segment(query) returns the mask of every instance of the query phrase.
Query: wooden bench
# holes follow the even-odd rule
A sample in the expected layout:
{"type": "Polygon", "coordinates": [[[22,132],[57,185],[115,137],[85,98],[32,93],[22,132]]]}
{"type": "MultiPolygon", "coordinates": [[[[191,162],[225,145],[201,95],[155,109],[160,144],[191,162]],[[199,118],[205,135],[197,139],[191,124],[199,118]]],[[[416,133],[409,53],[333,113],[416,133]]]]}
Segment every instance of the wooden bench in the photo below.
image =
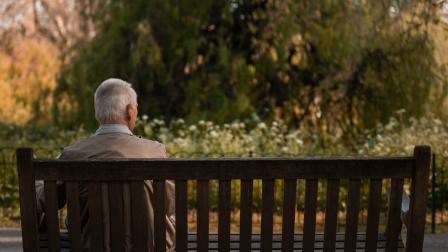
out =
{"type": "MultiPolygon", "coordinates": [[[[400,236],[402,225],[400,216],[404,179],[410,179],[411,183],[409,222],[407,228],[406,251],[422,251],[427,199],[427,190],[431,151],[429,147],[417,146],[412,157],[336,158],[230,158],[208,159],[167,159],[82,161],[34,160],[32,149],[22,148],[17,150],[23,243],[24,251],[38,251],[39,247],[54,251],[70,247],[70,251],[82,251],[79,216],[78,182],[88,183],[90,221],[93,225],[91,251],[103,251],[102,211],[98,204],[100,182],[114,183],[119,182],[130,183],[132,190],[132,240],[135,251],[145,251],[147,236],[140,204],[142,197],[142,179],[153,180],[155,190],[154,223],[154,237],[155,251],[164,251],[166,242],[164,221],[165,193],[164,180],[174,180],[176,185],[176,251],[227,251],[231,250],[250,251],[378,251],[397,251],[402,247],[400,236]],[[39,234],[37,225],[35,191],[35,180],[45,180],[46,209],[48,234],[39,234]],[[241,180],[241,195],[239,233],[231,233],[230,224],[231,180],[241,180]],[[189,180],[197,180],[197,232],[189,234],[187,219],[187,184],[189,180]],[[59,230],[56,180],[65,181],[69,222],[68,234],[59,230]],[[209,180],[219,180],[218,205],[218,233],[209,233],[209,180]],[[253,180],[262,180],[261,232],[257,234],[252,232],[253,180]],[[274,197],[274,180],[283,180],[282,232],[278,234],[273,233],[274,197]],[[324,234],[316,234],[316,221],[318,181],[327,181],[324,234]],[[348,193],[346,210],[345,233],[337,233],[337,223],[340,180],[348,180],[348,193]],[[358,232],[358,220],[360,205],[360,189],[362,183],[369,183],[368,211],[366,233],[358,232]],[[305,192],[303,233],[295,233],[297,183],[305,183],[305,192]],[[387,193],[382,186],[390,181],[390,190],[387,214],[386,235],[379,233],[381,195],[387,193]]],[[[124,233],[119,204],[111,201],[111,251],[121,251],[124,233]]],[[[116,198],[122,192],[115,190],[116,198]]]]}

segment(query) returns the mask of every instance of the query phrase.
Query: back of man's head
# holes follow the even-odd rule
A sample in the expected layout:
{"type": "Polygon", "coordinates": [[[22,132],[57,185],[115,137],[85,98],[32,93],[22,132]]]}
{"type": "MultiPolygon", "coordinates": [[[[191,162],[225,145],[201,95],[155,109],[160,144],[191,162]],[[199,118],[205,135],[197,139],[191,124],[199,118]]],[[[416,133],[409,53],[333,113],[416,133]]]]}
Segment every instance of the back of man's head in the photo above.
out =
{"type": "Polygon", "coordinates": [[[120,79],[112,78],[104,81],[99,85],[95,92],[94,98],[95,116],[97,121],[101,124],[116,123],[114,122],[125,120],[126,118],[126,112],[128,105],[137,106],[137,95],[130,83],[127,82],[120,79]]]}

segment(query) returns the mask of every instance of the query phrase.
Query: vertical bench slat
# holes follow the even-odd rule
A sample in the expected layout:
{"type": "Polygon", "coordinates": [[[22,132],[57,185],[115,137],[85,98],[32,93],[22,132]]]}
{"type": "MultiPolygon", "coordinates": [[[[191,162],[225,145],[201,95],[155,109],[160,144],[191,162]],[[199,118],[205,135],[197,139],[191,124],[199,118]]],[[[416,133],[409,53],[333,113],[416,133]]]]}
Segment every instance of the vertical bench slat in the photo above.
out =
{"type": "Polygon", "coordinates": [[[66,181],[66,197],[67,205],[68,223],[68,227],[70,243],[70,251],[78,252],[82,251],[81,227],[80,220],[80,215],[79,192],[79,187],[78,182],[66,181]]]}
{"type": "Polygon", "coordinates": [[[187,180],[175,180],[175,205],[176,211],[175,209],[176,221],[176,252],[186,252],[188,244],[188,238],[187,207],[187,180]]]}
{"type": "Polygon", "coordinates": [[[424,235],[424,228],[426,220],[426,211],[428,192],[428,187],[429,171],[431,160],[431,148],[428,146],[416,146],[414,149],[415,164],[411,187],[411,196],[409,217],[410,219],[409,227],[407,228],[406,251],[422,251],[424,235]]]}
{"type": "Polygon", "coordinates": [[[45,195],[45,209],[47,225],[48,241],[48,250],[51,252],[55,252],[60,250],[59,235],[60,235],[59,228],[58,216],[57,189],[56,181],[45,181],[44,187],[45,195]]]}
{"type": "Polygon", "coordinates": [[[370,252],[377,251],[378,230],[379,224],[380,209],[381,203],[381,199],[382,179],[370,179],[369,201],[368,206],[367,231],[366,229],[366,252],[370,252]]]}
{"type": "Polygon", "coordinates": [[[147,251],[147,239],[148,235],[147,216],[148,212],[147,205],[144,192],[144,181],[134,181],[130,183],[131,185],[131,213],[132,225],[131,229],[132,237],[132,245],[133,251],[147,251]]]}
{"type": "Polygon", "coordinates": [[[37,252],[39,249],[39,243],[38,230],[36,197],[35,182],[32,159],[33,159],[33,151],[29,148],[19,148],[16,153],[19,182],[20,207],[23,251],[33,251],[37,252]]]}
{"type": "Polygon", "coordinates": [[[89,226],[91,238],[91,251],[103,251],[104,243],[103,219],[102,206],[102,193],[101,184],[97,182],[88,182],[88,197],[89,219],[89,226]]]}
{"type": "Polygon", "coordinates": [[[219,193],[218,208],[219,206],[218,215],[218,245],[219,251],[230,251],[230,215],[231,193],[231,185],[230,180],[219,180],[219,193]]]}
{"type": "Polygon", "coordinates": [[[110,224],[110,228],[111,252],[124,251],[125,247],[125,231],[123,211],[123,186],[122,182],[108,182],[109,190],[109,198],[110,224]]]}
{"type": "Polygon", "coordinates": [[[165,217],[166,213],[165,208],[165,180],[154,180],[154,220],[154,232],[155,252],[162,252],[166,250],[166,234],[165,217]]]}
{"type": "Polygon", "coordinates": [[[282,229],[282,251],[293,251],[294,235],[295,211],[296,189],[297,183],[297,179],[284,179],[284,189],[283,206],[282,229]]]}
{"type": "Polygon", "coordinates": [[[275,179],[264,179],[262,183],[262,205],[261,228],[261,241],[260,243],[262,252],[272,251],[273,227],[274,198],[274,189],[275,179]]]}
{"type": "Polygon", "coordinates": [[[253,180],[241,180],[241,184],[240,211],[240,251],[251,251],[251,244],[252,222],[252,209],[253,187],[253,180]]]}
{"type": "Polygon", "coordinates": [[[403,190],[403,179],[392,179],[391,186],[388,215],[386,243],[386,251],[392,252],[397,251],[397,245],[399,236],[401,231],[402,223],[400,218],[401,212],[401,206],[403,190]]]}
{"type": "Polygon", "coordinates": [[[337,216],[339,204],[339,191],[340,179],[327,179],[327,189],[326,196],[327,194],[326,203],[325,221],[324,236],[324,251],[334,251],[335,249],[336,238],[337,224],[337,216]]]}
{"type": "Polygon", "coordinates": [[[318,179],[307,179],[306,182],[304,219],[303,244],[304,251],[314,251],[315,233],[316,216],[317,198],[318,183],[318,179]]]}
{"type": "Polygon", "coordinates": [[[361,182],[360,179],[350,179],[349,184],[347,200],[346,225],[345,232],[345,238],[344,245],[345,251],[356,251],[357,232],[359,211],[360,197],[360,186],[361,182]]]}
{"type": "Polygon", "coordinates": [[[197,203],[198,207],[197,212],[197,247],[199,252],[204,252],[208,251],[208,243],[209,221],[209,180],[197,180],[197,203]]]}

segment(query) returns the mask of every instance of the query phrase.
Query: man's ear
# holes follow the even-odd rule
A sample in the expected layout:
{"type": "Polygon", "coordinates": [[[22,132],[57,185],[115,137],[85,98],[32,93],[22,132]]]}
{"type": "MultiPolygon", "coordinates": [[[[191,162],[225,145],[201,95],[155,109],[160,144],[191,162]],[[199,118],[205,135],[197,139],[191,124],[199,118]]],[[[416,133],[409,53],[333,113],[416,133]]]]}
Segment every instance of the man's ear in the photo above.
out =
{"type": "Polygon", "coordinates": [[[128,104],[126,107],[126,119],[129,120],[132,118],[134,111],[134,110],[131,104],[128,104]]]}

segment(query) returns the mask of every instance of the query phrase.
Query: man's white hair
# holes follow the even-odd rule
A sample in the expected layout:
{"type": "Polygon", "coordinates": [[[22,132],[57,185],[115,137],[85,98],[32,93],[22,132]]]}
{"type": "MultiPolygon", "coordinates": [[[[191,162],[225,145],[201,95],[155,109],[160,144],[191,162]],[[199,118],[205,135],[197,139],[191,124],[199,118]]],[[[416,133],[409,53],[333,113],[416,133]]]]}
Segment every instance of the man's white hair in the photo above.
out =
{"type": "Polygon", "coordinates": [[[102,82],[98,87],[95,92],[94,98],[95,116],[98,122],[102,123],[113,122],[119,120],[125,119],[126,113],[126,109],[128,105],[132,105],[137,106],[137,95],[131,84],[123,80],[114,78],[110,78],[102,82]]]}

